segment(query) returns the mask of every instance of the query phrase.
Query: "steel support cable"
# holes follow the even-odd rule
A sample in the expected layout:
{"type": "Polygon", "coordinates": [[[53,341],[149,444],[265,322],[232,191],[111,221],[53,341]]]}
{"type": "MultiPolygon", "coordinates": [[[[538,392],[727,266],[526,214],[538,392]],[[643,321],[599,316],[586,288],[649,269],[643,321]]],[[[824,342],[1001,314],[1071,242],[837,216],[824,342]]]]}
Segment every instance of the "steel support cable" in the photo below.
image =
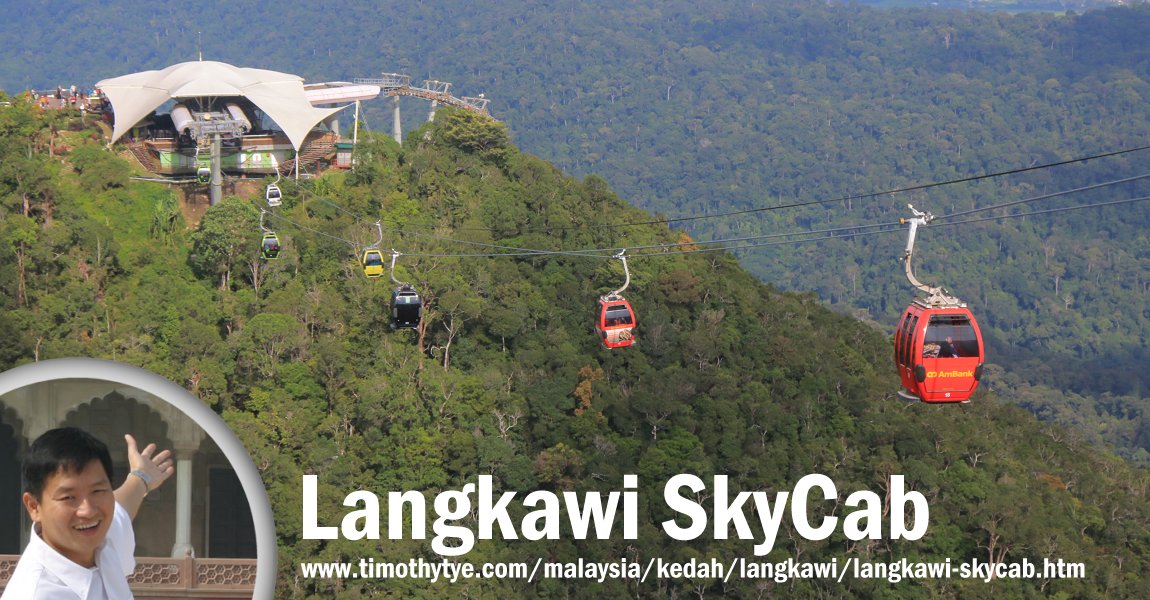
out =
{"type": "MultiPolygon", "coordinates": [[[[856,229],[865,229],[900,225],[899,222],[865,225],[856,225],[820,230],[813,230],[800,232],[768,234],[704,241],[696,241],[646,246],[628,246],[628,249],[637,250],[655,249],[728,243],[765,239],[776,237],[785,237],[823,233],[834,233],[856,229]]],[[[1007,207],[1032,202],[1048,199],[1054,197],[1117,185],[1150,177],[1150,173],[1132,177],[1109,181],[1073,189],[1056,192],[991,206],[974,209],[936,218],[940,219],[1007,207]]],[[[829,239],[836,236],[832,235],[816,239],[829,239]]]]}
{"type": "Polygon", "coordinates": [[[1068,190],[1060,191],[1020,200],[988,207],[978,208],[945,215],[936,216],[935,219],[943,219],[997,209],[1025,203],[1037,201],[1084,191],[1088,191],[1143,179],[1150,178],[1150,173],[1137,176],[1090,185],[1068,190]]]}
{"type": "MultiPolygon", "coordinates": [[[[580,251],[551,251],[516,247],[457,239],[451,237],[387,227],[387,231],[417,237],[423,237],[443,241],[489,248],[507,250],[514,252],[541,254],[568,254],[578,256],[582,256],[587,253],[580,251]]],[[[361,216],[351,212],[325,199],[321,199],[321,201],[350,216],[357,221],[366,221],[361,216]]],[[[415,255],[406,254],[410,257],[415,255]]]]}
{"type": "MultiPolygon", "coordinates": [[[[561,251],[553,251],[505,246],[460,240],[455,238],[389,228],[390,231],[457,243],[468,244],[513,251],[513,253],[461,254],[432,254],[402,253],[406,256],[439,257],[480,257],[503,256],[521,256],[559,254],[577,256],[588,256],[598,258],[609,258],[605,254],[610,253],[614,256],[623,247],[561,251]]],[[[785,237],[842,231],[856,229],[898,225],[898,222],[867,225],[855,225],[829,229],[797,232],[766,234],[708,241],[677,242],[666,244],[627,246],[628,249],[640,250],[670,248],[684,246],[717,244],[777,237],[785,237]]],[[[320,200],[358,220],[364,220],[360,217],[326,200],[320,200]]]]}
{"type": "MultiPolygon", "coordinates": [[[[666,252],[631,254],[629,258],[649,256],[662,256],[720,251],[735,251],[780,245],[843,239],[850,239],[872,235],[903,232],[906,230],[900,227],[890,229],[853,233],[842,235],[828,235],[812,238],[747,244],[734,247],[724,247],[671,251],[666,252]]],[[[1133,198],[1042,210],[1008,215],[990,216],[933,225],[931,227],[943,227],[1031,216],[1133,203],[1150,200],[1150,195],[1133,198]]]]}
{"type": "MultiPolygon", "coordinates": [[[[642,252],[630,256],[657,256],[731,250],[835,239],[847,239],[868,235],[902,231],[897,222],[855,225],[809,231],[767,234],[720,239],[639,246],[628,245],[627,250],[665,250],[662,252],[642,252]],[[735,247],[726,246],[678,251],[668,249],[680,247],[738,243],[773,238],[803,236],[812,234],[830,234],[806,239],[746,244],[735,247]],[[888,227],[894,228],[868,232],[855,230],[888,227]],[[839,232],[853,232],[838,236],[839,232]]],[[[401,253],[405,256],[428,258],[465,258],[526,257],[559,255],[609,259],[614,257],[623,247],[555,251],[528,249],[518,252],[494,253],[401,253]]],[[[949,218],[1037,201],[1078,192],[1092,190],[1146,178],[1150,178],[1150,174],[1138,176],[1067,190],[951,214],[936,219],[949,218]]],[[[1137,198],[1130,200],[1098,203],[1011,215],[998,216],[941,224],[946,225],[961,224],[1031,215],[1049,214],[1063,211],[1139,201],[1147,198],[1137,198]]],[[[273,213],[268,214],[274,218],[282,219],[299,227],[358,247],[353,242],[298,224],[291,220],[273,213]]],[[[445,237],[449,241],[466,242],[445,237]]]]}
{"type": "Polygon", "coordinates": [[[1048,214],[1059,212],[1126,204],[1143,201],[1150,200],[1150,196],[1139,197],[1095,203],[1084,205],[1079,205],[1068,207],[1064,207],[1007,215],[985,217],[945,223],[932,226],[946,226],[959,225],[1011,218],[1048,214]]]}
{"type": "Polygon", "coordinates": [[[341,237],[318,230],[304,225],[282,216],[276,213],[268,213],[269,216],[275,219],[284,221],[300,229],[312,232],[312,233],[345,243],[355,248],[362,246],[360,245],[341,237]]]}
{"type": "MultiPolygon", "coordinates": [[[[640,246],[628,245],[629,250],[654,250],[690,246],[698,246],[739,242],[822,233],[829,233],[833,235],[811,239],[832,239],[837,232],[844,231],[901,225],[897,222],[865,225],[856,225],[820,230],[786,233],[778,233],[703,241],[696,241],[640,246]]],[[[941,219],[1028,203],[1079,192],[1092,190],[1149,178],[1150,174],[1145,174],[1132,177],[1109,181],[1073,189],[1060,191],[1001,204],[964,211],[935,218],[941,219]]],[[[602,254],[618,252],[622,247],[613,248],[587,249],[564,251],[546,251],[518,248],[508,248],[520,252],[531,254],[561,254],[605,258],[602,254]]],[[[456,254],[460,257],[521,256],[523,254],[456,254]]],[[[425,256],[444,257],[453,255],[434,254],[425,256]]],[[[752,247],[777,244],[760,244],[741,247],[752,247]]],[[[433,236],[442,239],[452,239],[439,236],[433,236]]],[[[639,255],[649,255],[657,253],[643,253],[639,255]]],[[[460,240],[450,240],[466,243],[460,240]]],[[[668,254],[664,252],[657,254],[668,254]]]]}
{"type": "MultiPolygon", "coordinates": [[[[518,252],[477,254],[438,254],[400,253],[405,256],[424,257],[466,257],[525,256],[564,255],[580,257],[588,257],[599,258],[601,253],[612,252],[617,249],[595,250],[558,251],[519,248],[459,240],[442,236],[437,236],[426,234],[414,234],[444,241],[517,251],[518,252]]],[[[271,217],[287,222],[300,229],[342,242],[354,248],[358,248],[363,245],[347,239],[306,226],[286,217],[273,213],[268,213],[271,217]]],[[[389,229],[389,231],[397,231],[402,232],[402,230],[389,229]]],[[[602,256],[602,258],[611,258],[611,256],[602,256]]]]}
{"type": "MultiPolygon", "coordinates": [[[[817,200],[712,214],[633,222],[587,226],[566,226],[530,228],[520,231],[533,231],[579,229],[611,229],[625,227],[676,223],[708,219],[729,217],[768,211],[847,201],[858,200],[922,190],[962,183],[967,183],[1061,166],[1103,158],[1107,158],[1150,149],[1150,145],[1133,148],[1124,149],[1038,165],[955,179],[890,189],[890,190],[845,196],[826,200],[817,200]]],[[[464,230],[490,231],[490,228],[469,228],[464,230]]]]}
{"type": "MultiPolygon", "coordinates": [[[[832,234],[800,241],[808,241],[852,237],[866,234],[862,232],[857,234],[836,236],[836,233],[852,230],[899,226],[900,222],[890,222],[865,225],[853,225],[827,229],[796,232],[767,234],[710,240],[640,246],[628,245],[627,250],[654,250],[690,246],[696,246],[742,242],[780,237],[790,237],[815,234],[832,234]]],[[[1054,197],[1116,185],[1150,177],[1150,173],[1133,177],[1109,181],[1073,189],[1056,192],[948,215],[952,217],[1048,199],[1054,197]]],[[[622,249],[621,247],[598,249],[583,249],[568,252],[597,257],[606,252],[615,252],[622,249]]],[[[647,252],[633,256],[662,255],[670,252],[647,252]]],[[[776,243],[741,246],[750,247],[785,244],[788,240],[776,243]]],[[[901,229],[892,229],[888,231],[897,231],[901,229]]],[[[939,219],[946,217],[935,217],[939,219]]]]}
{"type": "MultiPolygon", "coordinates": [[[[410,257],[461,258],[518,257],[545,256],[560,255],[608,259],[614,256],[608,253],[617,251],[616,247],[600,250],[568,251],[554,251],[535,249],[526,249],[522,252],[484,253],[465,254],[455,253],[451,254],[439,253],[400,253],[401,255],[410,257]]],[[[273,218],[287,222],[296,227],[346,244],[354,248],[362,247],[362,244],[304,225],[285,217],[272,213],[267,213],[273,218]]],[[[448,240],[463,243],[478,243],[459,240],[448,240]]]]}

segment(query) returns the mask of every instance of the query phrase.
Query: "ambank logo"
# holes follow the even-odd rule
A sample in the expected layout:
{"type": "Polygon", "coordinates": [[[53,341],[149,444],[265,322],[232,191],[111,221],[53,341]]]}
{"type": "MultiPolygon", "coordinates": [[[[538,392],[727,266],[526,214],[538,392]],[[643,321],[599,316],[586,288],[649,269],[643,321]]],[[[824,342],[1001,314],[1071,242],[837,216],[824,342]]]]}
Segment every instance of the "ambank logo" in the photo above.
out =
{"type": "Polygon", "coordinates": [[[926,375],[928,379],[933,378],[950,378],[969,377],[973,377],[973,371],[928,371],[926,375]]]}

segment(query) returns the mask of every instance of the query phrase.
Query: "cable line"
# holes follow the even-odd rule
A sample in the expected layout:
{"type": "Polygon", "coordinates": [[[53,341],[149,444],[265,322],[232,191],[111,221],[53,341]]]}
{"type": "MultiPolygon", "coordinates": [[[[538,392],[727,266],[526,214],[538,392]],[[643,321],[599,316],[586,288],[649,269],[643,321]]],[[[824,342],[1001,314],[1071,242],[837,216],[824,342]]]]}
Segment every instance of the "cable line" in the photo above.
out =
{"type": "Polygon", "coordinates": [[[300,229],[304,230],[348,244],[354,248],[358,248],[360,245],[348,240],[301,224],[275,213],[268,213],[269,216],[275,219],[281,220],[291,224],[300,229]]]}
{"type": "MultiPolygon", "coordinates": [[[[410,236],[431,238],[436,240],[495,249],[499,249],[532,254],[568,254],[582,257],[586,253],[579,251],[551,251],[516,247],[457,239],[451,237],[387,227],[388,231],[410,236]]],[[[335,204],[325,199],[319,199],[323,202],[359,221],[366,221],[363,217],[350,212],[335,204]]],[[[417,256],[413,254],[404,254],[408,256],[417,256]]]]}
{"type": "Polygon", "coordinates": [[[1078,188],[1056,192],[1039,196],[989,207],[978,208],[951,214],[935,217],[939,219],[951,218],[988,210],[992,210],[1029,202],[1046,199],[1078,192],[1091,190],[1148,178],[1150,178],[1150,174],[1144,174],[1142,175],[1085,186],[1078,188]]]}
{"type": "Polygon", "coordinates": [[[1150,200],[1150,196],[1142,196],[1140,197],[1118,200],[1068,207],[1057,208],[1010,215],[992,216],[941,224],[940,226],[947,226],[958,225],[1010,218],[1047,214],[1065,211],[1078,210],[1089,208],[1101,207],[1131,203],[1150,200]]]}
{"type": "MultiPolygon", "coordinates": [[[[662,252],[641,252],[631,257],[657,256],[733,250],[834,239],[845,239],[897,231],[901,231],[900,222],[892,222],[844,226],[814,230],[765,234],[708,240],[645,245],[628,245],[626,251],[658,250],[662,252]],[[777,238],[789,238],[822,234],[816,237],[747,244],[731,247],[732,244],[777,238]],[[691,246],[706,246],[721,245],[715,248],[695,248],[687,250],[671,250],[691,246]],[[877,231],[860,231],[875,228],[877,231]]],[[[568,256],[607,259],[616,258],[622,247],[569,250],[548,250],[503,246],[455,239],[450,237],[427,234],[407,233],[443,241],[508,250],[512,252],[470,253],[400,253],[404,256],[422,258],[487,258],[508,257],[517,258],[562,255],[568,256]]],[[[1023,204],[1084,191],[1092,190],[1149,178],[1150,174],[1135,176],[969,210],[938,217],[937,219],[951,218],[1023,204]]],[[[1032,215],[1046,214],[1112,204],[1140,201],[1147,198],[1099,203],[1009,215],[988,217],[941,224],[954,225],[1032,215]]],[[[308,227],[274,213],[268,213],[271,217],[283,220],[303,229],[346,243],[356,249],[359,245],[349,240],[308,227]]],[[[335,208],[358,219],[357,215],[325,200],[335,208]]]]}
{"type": "MultiPolygon", "coordinates": [[[[643,246],[627,246],[632,250],[662,249],[686,246],[695,246],[738,242],[823,233],[827,233],[832,235],[811,239],[832,239],[837,232],[893,226],[898,227],[901,223],[897,222],[879,223],[867,225],[854,225],[832,228],[799,232],[766,234],[704,241],[695,241],[643,246]]],[[[1037,201],[1068,194],[1102,188],[1147,178],[1150,178],[1150,174],[1136,176],[1052,193],[996,205],[964,211],[943,217],[935,217],[939,219],[997,209],[1037,201]]],[[[617,249],[601,249],[599,250],[584,250],[581,252],[609,252],[617,249]]],[[[866,235],[865,231],[854,235],[866,235]]],[[[837,237],[855,237],[853,235],[837,237]]],[[[1042,213],[1026,213],[1030,214],[1044,214],[1042,213]]],[[[789,243],[787,240],[779,243],[789,243]]],[[[656,253],[645,253],[649,255],[656,253]]],[[[891,229],[896,231],[901,229],[891,229]]]]}
{"type": "MultiPolygon", "coordinates": [[[[537,231],[556,231],[576,229],[611,229],[635,226],[676,223],[757,213],[761,212],[836,202],[843,202],[923,190],[961,183],[967,183],[1061,166],[1103,158],[1107,158],[1150,149],[1150,145],[1114,151],[1038,165],[955,179],[916,185],[863,194],[850,195],[832,199],[816,200],[712,214],[622,223],[587,226],[562,226],[540,227],[521,229],[520,232],[537,231]]],[[[467,228],[459,230],[489,231],[489,228],[467,228]]]]}
{"type": "MultiPolygon", "coordinates": [[[[724,247],[673,251],[658,253],[651,253],[631,254],[630,258],[649,256],[660,256],[721,251],[734,251],[795,243],[801,243],[839,239],[849,239],[873,235],[902,232],[902,227],[883,230],[853,233],[838,236],[834,235],[826,235],[814,238],[756,243],[733,247],[724,247]]],[[[940,224],[931,226],[943,227],[1039,215],[1132,203],[1150,200],[1150,196],[1143,196],[1134,198],[1043,210],[999,216],[991,216],[940,224]]]]}
{"type": "MultiPolygon", "coordinates": [[[[431,238],[443,241],[502,249],[512,250],[515,252],[476,254],[457,254],[419,253],[399,253],[404,256],[417,257],[515,257],[562,255],[599,258],[601,253],[613,252],[617,249],[558,251],[537,249],[519,248],[461,240],[443,236],[406,232],[402,230],[388,229],[396,232],[431,238]]],[[[296,227],[346,244],[357,249],[363,245],[353,241],[299,223],[286,217],[273,213],[267,213],[270,217],[290,223],[296,227]]],[[[608,255],[602,258],[610,258],[608,255]]]]}

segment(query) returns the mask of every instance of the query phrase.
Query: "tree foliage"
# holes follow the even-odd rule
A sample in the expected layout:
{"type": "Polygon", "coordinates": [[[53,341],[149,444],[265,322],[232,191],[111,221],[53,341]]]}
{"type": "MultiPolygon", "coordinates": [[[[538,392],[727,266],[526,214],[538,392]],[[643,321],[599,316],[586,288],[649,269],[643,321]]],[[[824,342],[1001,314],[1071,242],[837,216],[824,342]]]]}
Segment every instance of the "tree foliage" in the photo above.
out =
{"type": "MultiPolygon", "coordinates": [[[[539,555],[557,561],[752,557],[753,541],[704,537],[675,543],[658,526],[673,515],[662,501],[662,486],[672,474],[728,475],[732,490],[785,490],[808,473],[828,473],[840,494],[816,507],[820,514],[847,515],[846,493],[866,489],[882,494],[897,473],[930,501],[930,533],[921,540],[807,540],[786,530],[765,560],[1008,560],[1059,558],[1087,565],[1082,580],[932,580],[896,585],[880,580],[774,582],[732,579],[722,593],[740,598],[771,592],[792,597],[985,595],[1139,597],[1150,579],[1150,475],[1086,443],[1079,434],[1046,424],[982,391],[969,406],[907,405],[896,399],[889,338],[856,319],[829,311],[813,294],[784,293],[758,281],[727,254],[668,254],[634,257],[628,297],[639,313],[639,343],[623,351],[605,351],[591,331],[597,296],[620,285],[618,260],[567,254],[480,258],[492,245],[555,251],[660,245],[679,241],[682,235],[656,223],[619,230],[609,224],[653,220],[620,200],[602,178],[573,179],[509,144],[501,161],[461,149],[436,122],[401,148],[369,137],[368,145],[385,150],[352,169],[285,186],[281,258],[250,277],[259,252],[257,198],[230,198],[212,208],[191,234],[177,228],[164,252],[151,251],[155,186],[130,181],[115,199],[128,208],[106,232],[91,224],[108,209],[106,194],[76,187],[74,205],[51,222],[6,203],[2,231],[8,258],[23,243],[24,288],[10,258],[0,263],[1,327],[25,333],[0,348],[0,359],[31,346],[38,357],[95,356],[135,363],[181,383],[225,416],[259,468],[272,501],[280,547],[279,598],[394,596],[433,598],[462,593],[458,583],[303,580],[296,571],[299,561],[436,559],[425,540],[351,541],[302,540],[301,475],[319,476],[319,522],[338,525],[350,490],[417,491],[429,497],[492,474],[498,493],[542,490],[587,492],[620,490],[624,474],[639,475],[639,539],[562,540],[483,542],[465,557],[472,562],[522,561],[539,555]],[[374,241],[374,221],[386,224],[386,243],[402,252],[397,277],[415,284],[428,305],[420,330],[391,332],[387,307],[391,285],[363,277],[350,241],[374,241]]],[[[510,579],[469,581],[466,594],[483,596],[664,597],[701,593],[703,582],[674,578],[656,582],[552,580],[537,584],[510,579]]],[[[79,176],[65,171],[53,181],[66,190],[79,176]]],[[[0,144],[23,147],[29,138],[8,135],[0,144]]],[[[526,510],[517,503],[511,510],[517,523],[526,510]]]]}
{"type": "MultiPolygon", "coordinates": [[[[473,12],[440,0],[387,6],[361,1],[343,3],[339,20],[315,18],[313,4],[289,0],[270,6],[218,6],[213,21],[197,26],[216,43],[215,58],[239,65],[252,64],[249,40],[230,31],[234,22],[262,22],[285,42],[261,50],[259,66],[300,74],[313,82],[367,76],[389,61],[387,69],[451,80],[456,95],[486,92],[494,113],[521,146],[580,178],[595,175],[635,205],[674,218],[696,240],[743,238],[894,222],[910,203],[941,215],[1142,174],[1141,153],[894,195],[878,192],[1045,164],[1144,145],[1149,133],[1143,109],[1150,92],[1150,55],[1142,35],[1150,26],[1150,7],[1143,3],[1097,10],[1101,2],[1049,3],[1044,12],[1019,12],[1041,2],[892,2],[843,3],[651,0],[623,3],[589,0],[574,8],[508,1],[473,12]],[[789,204],[810,204],[793,210],[761,210],[789,204]],[[734,213],[727,219],[696,219],[715,213],[734,213]],[[317,40],[309,52],[296,40],[317,40]]],[[[1146,412],[1146,293],[1146,204],[930,230],[920,238],[923,275],[950,288],[977,310],[995,363],[1010,375],[991,383],[1042,389],[1052,415],[1088,418],[1090,434],[1132,458],[1148,451],[1139,415],[1146,412]],[[1091,407],[1077,413],[1065,389],[1091,407]]],[[[196,54],[193,30],[174,24],[200,22],[199,7],[116,0],[74,10],[63,24],[49,5],[29,4],[0,24],[11,47],[27,49],[0,62],[0,86],[16,90],[167,66],[196,54]],[[94,51],[78,54],[41,41],[59,37],[94,51]],[[155,42],[124,47],[113,42],[121,37],[155,42]],[[122,14],[151,15],[148,19],[108,20],[122,14]]],[[[739,259],[754,275],[785,290],[813,292],[839,310],[891,328],[912,294],[892,262],[903,246],[898,234],[770,246],[743,251],[739,259]]],[[[349,205],[358,209],[399,202],[409,210],[392,212],[397,225],[416,222],[412,199],[373,193],[396,187],[367,157],[349,180],[349,205]]],[[[500,167],[502,126],[461,112],[443,132],[452,151],[486,153],[500,167]]],[[[56,153],[44,132],[62,128],[52,121],[0,164],[0,181],[48,172],[28,163],[56,153]]],[[[22,194],[5,200],[50,217],[59,193],[49,176],[21,184],[22,194]]],[[[1036,202],[1038,209],[1147,195],[1144,182],[1036,202]]],[[[520,202],[501,202],[482,217],[487,226],[513,232],[527,219],[520,202]]],[[[420,144],[427,103],[404,99],[405,128],[420,144]]],[[[428,198],[449,202],[463,193],[443,178],[421,181],[428,198]]],[[[390,101],[364,104],[364,123],[389,123],[390,101]]],[[[382,138],[358,151],[380,158],[398,152],[393,141],[382,138]]],[[[27,127],[30,110],[7,111],[4,127],[27,127]]]]}

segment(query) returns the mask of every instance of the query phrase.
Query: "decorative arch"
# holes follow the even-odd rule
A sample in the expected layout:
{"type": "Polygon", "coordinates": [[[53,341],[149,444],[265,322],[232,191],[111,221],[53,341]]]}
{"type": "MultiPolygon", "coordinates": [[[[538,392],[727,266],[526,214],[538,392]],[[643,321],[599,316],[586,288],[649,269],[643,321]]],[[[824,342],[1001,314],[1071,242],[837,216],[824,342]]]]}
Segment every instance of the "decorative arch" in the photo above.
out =
{"type": "MultiPolygon", "coordinates": [[[[162,406],[147,404],[136,399],[132,392],[115,389],[71,405],[59,425],[77,427],[89,432],[107,444],[114,465],[113,486],[119,486],[130,470],[127,460],[127,444],[124,438],[125,433],[132,434],[142,450],[147,444],[154,443],[158,448],[175,450],[177,445],[169,432],[180,428],[171,421],[174,415],[165,415],[162,406]]],[[[167,556],[175,543],[175,531],[171,525],[176,504],[175,485],[166,485],[148,496],[148,501],[143,504],[134,522],[136,534],[137,554],[144,556],[167,556]]]]}
{"type": "MultiPolygon", "coordinates": [[[[106,443],[113,460],[113,486],[121,484],[128,472],[126,433],[133,434],[141,448],[150,443],[172,451],[175,458],[185,458],[202,477],[208,476],[201,447],[207,433],[178,408],[140,389],[110,381],[81,378],[44,381],[11,391],[0,398],[5,406],[4,419],[9,422],[21,456],[30,442],[46,431],[57,427],[72,426],[86,430],[106,443]]],[[[178,497],[174,479],[150,496],[135,519],[138,556],[171,556],[179,535],[173,525],[176,520],[178,497]]],[[[12,554],[17,554],[26,542],[30,524],[23,508],[9,512],[5,498],[0,498],[0,548],[11,549],[13,538],[17,545],[12,554]]],[[[197,553],[206,542],[208,491],[206,486],[191,491],[187,516],[192,522],[185,530],[190,536],[186,541],[197,553]]],[[[4,464],[15,465],[16,482],[11,489],[19,489],[19,457],[6,460],[0,454],[0,478],[5,477],[4,464]]],[[[0,452],[5,446],[0,438],[0,452]]]]}

